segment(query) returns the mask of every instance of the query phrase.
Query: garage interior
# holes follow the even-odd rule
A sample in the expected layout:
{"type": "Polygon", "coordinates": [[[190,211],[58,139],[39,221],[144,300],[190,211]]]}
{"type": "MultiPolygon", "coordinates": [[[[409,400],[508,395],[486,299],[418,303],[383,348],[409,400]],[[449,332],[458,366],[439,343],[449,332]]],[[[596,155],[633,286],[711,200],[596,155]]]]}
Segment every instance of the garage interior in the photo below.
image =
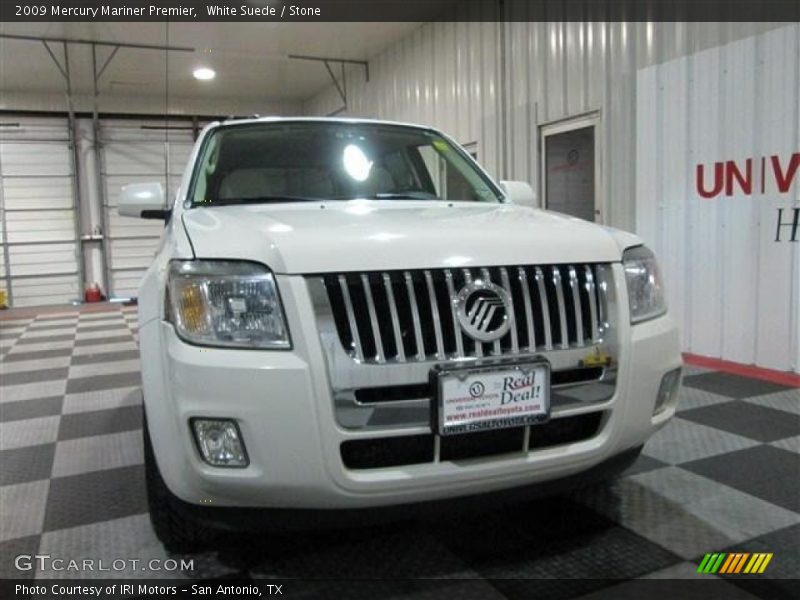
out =
{"type": "MultiPolygon", "coordinates": [[[[233,116],[299,115],[378,118],[435,125],[459,141],[495,178],[529,181],[547,208],[639,233],[661,259],[672,309],[681,327],[686,362],[678,415],[648,442],[636,463],[614,482],[561,496],[501,506],[490,512],[389,523],[354,529],[224,538],[193,557],[192,580],[299,578],[295,591],[332,593],[328,579],[362,579],[374,596],[476,593],[488,598],[621,597],[630,580],[710,578],[697,570],[706,552],[773,552],[770,570],[760,579],[718,575],[730,598],[791,597],[800,568],[800,245],[796,243],[800,174],[783,189],[780,182],[762,185],[762,198],[727,195],[697,201],[694,185],[699,164],[777,156],[779,164],[800,152],[800,24],[779,23],[556,22],[494,21],[495,2],[465,2],[448,19],[433,23],[0,23],[0,286],[7,309],[0,312],[0,578],[67,578],[71,574],[37,569],[20,573],[9,558],[19,555],[170,558],[150,529],[144,490],[135,290],[159,243],[162,223],[119,217],[116,210],[122,184],[160,180],[173,198],[194,142],[204,124],[233,116]],[[192,76],[200,66],[217,72],[209,81],[192,76]],[[96,284],[104,301],[85,302],[96,284]]],[[[131,578],[175,577],[172,573],[145,570],[121,573],[131,578]]]]}

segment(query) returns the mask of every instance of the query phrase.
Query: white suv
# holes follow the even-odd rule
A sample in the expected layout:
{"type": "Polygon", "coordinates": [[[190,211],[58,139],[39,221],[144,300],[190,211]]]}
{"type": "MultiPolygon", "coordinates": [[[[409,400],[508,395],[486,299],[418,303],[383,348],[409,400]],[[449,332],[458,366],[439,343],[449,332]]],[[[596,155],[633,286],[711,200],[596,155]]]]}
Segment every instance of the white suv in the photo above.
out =
{"type": "Polygon", "coordinates": [[[652,253],[633,235],[520,204],[534,202],[531,186],[520,182],[495,183],[459,146],[441,132],[424,127],[377,121],[291,118],[225,121],[208,126],[198,140],[172,208],[166,207],[161,184],[134,184],[123,189],[120,214],[167,220],[162,244],[139,290],[139,328],[146,423],[144,428],[150,512],[157,535],[171,547],[191,545],[218,527],[252,527],[257,524],[354,512],[361,518],[396,505],[441,504],[444,510],[466,503],[465,497],[524,487],[526,495],[578,484],[616,473],[634,460],[645,441],[674,414],[682,371],[677,328],[667,312],[658,268],[652,253]]]}

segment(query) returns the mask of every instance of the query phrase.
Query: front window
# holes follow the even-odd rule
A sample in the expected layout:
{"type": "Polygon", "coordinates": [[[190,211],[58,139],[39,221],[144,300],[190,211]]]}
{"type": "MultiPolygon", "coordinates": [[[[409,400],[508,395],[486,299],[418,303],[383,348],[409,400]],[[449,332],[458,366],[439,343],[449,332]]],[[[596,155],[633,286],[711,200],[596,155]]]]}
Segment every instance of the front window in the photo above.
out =
{"type": "Polygon", "coordinates": [[[285,122],[223,126],[212,132],[204,148],[190,196],[193,206],[277,202],[362,199],[381,200],[433,200],[499,202],[502,194],[480,171],[463,151],[435,132],[406,126],[362,123],[320,122],[285,122]]]}

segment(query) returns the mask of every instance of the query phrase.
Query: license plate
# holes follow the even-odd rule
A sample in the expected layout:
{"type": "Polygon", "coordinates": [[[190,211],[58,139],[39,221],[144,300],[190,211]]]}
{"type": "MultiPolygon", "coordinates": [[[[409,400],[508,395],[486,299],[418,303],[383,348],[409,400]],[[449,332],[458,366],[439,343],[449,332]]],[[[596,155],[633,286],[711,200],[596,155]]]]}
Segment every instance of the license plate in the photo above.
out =
{"type": "Polygon", "coordinates": [[[486,430],[531,425],[543,422],[549,418],[550,402],[550,372],[549,363],[542,361],[533,361],[524,363],[475,367],[461,369],[443,370],[436,373],[438,395],[437,410],[438,430],[441,435],[451,435],[486,430]]]}

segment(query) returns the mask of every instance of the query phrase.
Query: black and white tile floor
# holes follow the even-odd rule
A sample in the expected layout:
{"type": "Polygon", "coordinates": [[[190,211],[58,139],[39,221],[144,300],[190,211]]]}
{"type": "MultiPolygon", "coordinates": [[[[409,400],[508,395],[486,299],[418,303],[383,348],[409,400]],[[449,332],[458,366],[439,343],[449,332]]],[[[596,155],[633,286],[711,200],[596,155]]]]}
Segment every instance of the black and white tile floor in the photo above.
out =
{"type": "MultiPolygon", "coordinates": [[[[695,573],[700,557],[714,551],[772,552],[775,556],[762,578],[770,578],[776,594],[791,593],[800,575],[800,389],[722,373],[688,368],[679,415],[647,444],[642,458],[614,484],[556,499],[533,502],[477,517],[443,518],[435,522],[401,523],[366,529],[239,539],[193,557],[195,570],[179,576],[195,579],[234,576],[258,578],[473,579],[471,591],[487,598],[574,597],[594,592],[601,587],[613,597],[627,579],[714,577],[695,573]]],[[[15,555],[36,553],[73,558],[169,558],[149,527],[144,491],[135,307],[116,307],[104,312],[48,311],[37,314],[6,312],[0,318],[0,577],[63,578],[74,574],[41,570],[18,572],[12,563],[15,555]]],[[[732,598],[751,598],[750,578],[725,575],[732,598]]],[[[386,592],[395,597],[424,591],[423,582],[404,581],[386,592]]],[[[139,577],[176,576],[157,571],[129,571],[114,576],[139,577]]]]}

